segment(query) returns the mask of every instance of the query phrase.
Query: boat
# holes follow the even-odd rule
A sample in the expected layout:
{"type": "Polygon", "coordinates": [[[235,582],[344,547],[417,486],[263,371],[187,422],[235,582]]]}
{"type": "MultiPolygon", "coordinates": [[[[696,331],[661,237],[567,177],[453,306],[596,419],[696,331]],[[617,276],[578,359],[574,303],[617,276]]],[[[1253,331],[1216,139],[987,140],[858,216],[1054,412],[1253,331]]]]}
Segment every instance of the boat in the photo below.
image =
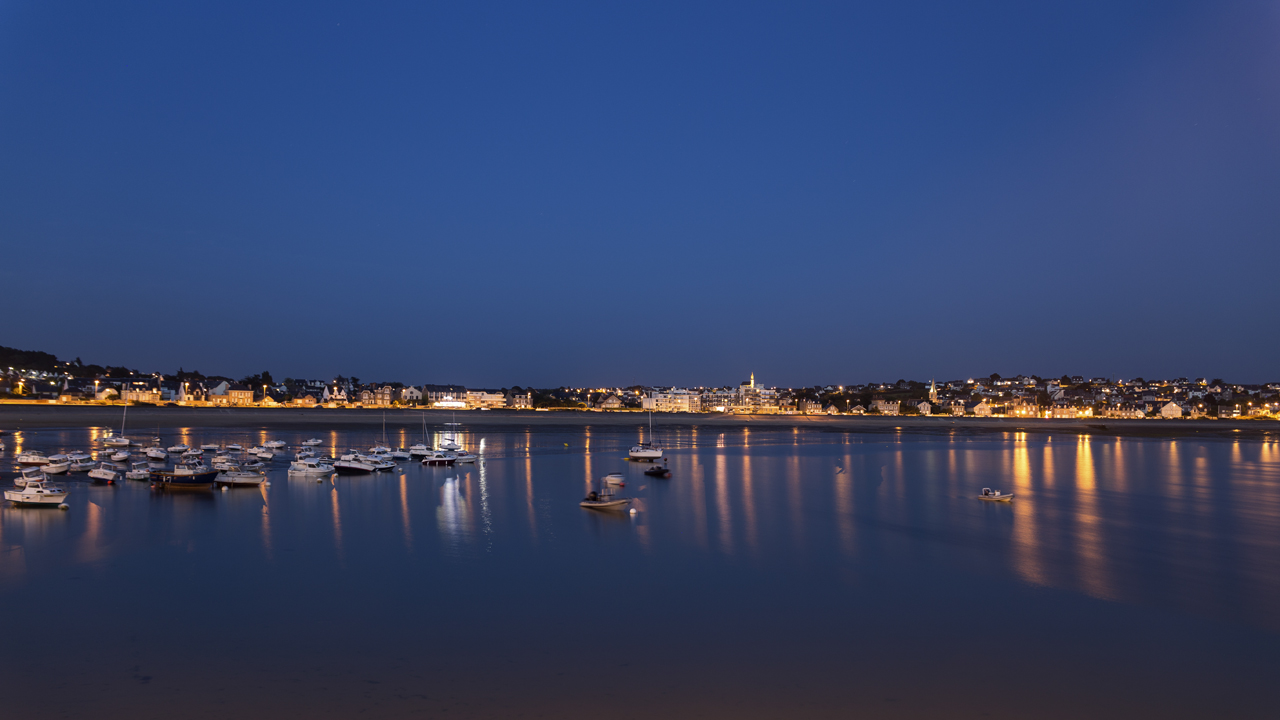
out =
{"type": "Polygon", "coordinates": [[[161,461],[161,462],[167,460],[168,454],[166,451],[158,447],[153,447],[146,450],[146,455],[150,460],[161,461]]]}
{"type": "Polygon", "coordinates": [[[211,451],[218,451],[221,447],[217,444],[211,443],[207,443],[200,446],[200,450],[211,451]]]}
{"type": "Polygon", "coordinates": [[[273,450],[277,450],[285,446],[284,440],[269,440],[263,443],[262,442],[262,447],[269,448],[273,450]]]}
{"type": "MultiPolygon", "coordinates": [[[[631,460],[652,461],[662,458],[663,450],[662,446],[652,441],[638,443],[630,449],[629,456],[631,460]]],[[[653,438],[652,415],[652,411],[649,412],[649,437],[653,438]]]]}
{"type": "Polygon", "coordinates": [[[16,456],[16,461],[18,465],[31,466],[45,465],[49,462],[49,458],[45,456],[42,452],[36,451],[26,451],[16,456]]]}
{"type": "Polygon", "coordinates": [[[479,457],[465,450],[454,452],[456,463],[475,463],[479,457]]]}
{"type": "Polygon", "coordinates": [[[226,450],[230,451],[234,451],[238,452],[243,450],[243,448],[239,443],[234,443],[226,446],[226,450]]]}
{"type": "Polygon", "coordinates": [[[66,456],[72,463],[87,460],[92,460],[92,456],[88,453],[81,451],[74,451],[66,456]]]}
{"type": "Polygon", "coordinates": [[[88,476],[97,483],[114,484],[121,476],[123,469],[119,466],[113,463],[107,462],[102,462],[95,468],[89,471],[88,476]]]}
{"type": "Polygon", "coordinates": [[[186,458],[190,458],[199,457],[203,455],[203,450],[196,448],[190,448],[181,453],[181,457],[186,458]]]}
{"type": "Polygon", "coordinates": [[[179,444],[167,448],[168,453],[178,454],[183,453],[189,450],[191,448],[185,444],[179,444]]]}
{"type": "Polygon", "coordinates": [[[642,472],[648,476],[666,478],[670,478],[671,474],[665,463],[661,465],[656,464],[652,467],[646,469],[642,472]]]}
{"type": "Polygon", "coordinates": [[[172,470],[151,470],[150,477],[154,487],[158,488],[194,490],[212,490],[213,483],[219,472],[200,464],[186,464],[177,466],[172,470]]]}
{"type": "Polygon", "coordinates": [[[229,469],[222,472],[215,478],[215,483],[221,485],[236,487],[252,487],[260,485],[265,481],[265,474],[258,472],[254,472],[242,470],[237,466],[232,465],[229,469]]]}
{"type": "Polygon", "coordinates": [[[609,485],[625,486],[625,476],[620,473],[611,473],[604,476],[601,480],[604,484],[609,485]]]}
{"type": "Polygon", "coordinates": [[[456,461],[456,457],[451,453],[447,453],[442,451],[434,450],[427,454],[421,461],[423,465],[436,466],[448,466],[453,465],[456,461]]]}
{"type": "Polygon", "coordinates": [[[125,478],[129,480],[145,480],[149,479],[151,470],[149,462],[144,461],[137,461],[132,463],[131,467],[125,474],[125,478]]]}
{"type": "Polygon", "coordinates": [[[456,411],[452,415],[454,421],[444,424],[452,428],[452,435],[446,435],[446,440],[441,445],[439,449],[447,452],[451,452],[463,449],[457,442],[457,428],[461,427],[461,424],[456,422],[456,411]]]}
{"type": "Polygon", "coordinates": [[[1006,502],[1011,501],[1014,497],[1014,493],[1003,493],[999,491],[994,491],[989,488],[983,488],[982,493],[978,498],[979,500],[998,502],[1006,502]]]}
{"type": "Polygon", "coordinates": [[[340,474],[369,474],[374,472],[375,468],[372,464],[364,462],[350,455],[344,455],[341,459],[332,464],[334,471],[340,474]]]}
{"type": "Polygon", "coordinates": [[[433,450],[423,443],[419,443],[412,446],[408,449],[408,452],[411,457],[417,457],[424,456],[431,453],[433,450]]]}
{"type": "Polygon", "coordinates": [[[257,453],[256,452],[256,457],[261,460],[265,461],[269,461],[273,459],[275,454],[270,450],[264,449],[257,453]]]}
{"type": "Polygon", "coordinates": [[[241,463],[242,468],[249,469],[259,469],[265,467],[265,464],[261,461],[255,459],[247,462],[241,463]]]}
{"type": "Polygon", "coordinates": [[[121,450],[111,454],[109,458],[112,462],[127,462],[131,456],[130,452],[126,450],[121,450]]]}
{"type": "Polygon", "coordinates": [[[68,472],[71,463],[69,459],[64,459],[59,461],[52,461],[42,466],[38,466],[47,474],[64,474],[68,472]]]}
{"type": "Polygon", "coordinates": [[[295,460],[299,460],[307,458],[316,457],[318,452],[312,449],[304,447],[304,448],[295,453],[295,460]]]}
{"type": "Polygon", "coordinates": [[[325,463],[314,457],[310,457],[293,461],[287,471],[292,474],[311,474],[315,475],[330,474],[336,471],[333,464],[325,463]]]}
{"type": "Polygon", "coordinates": [[[317,446],[322,444],[323,441],[314,437],[303,442],[302,445],[310,447],[311,446],[317,446]]]}
{"type": "Polygon", "coordinates": [[[234,459],[228,454],[224,453],[219,453],[212,458],[210,462],[213,463],[233,463],[234,459]]]}
{"type": "Polygon", "coordinates": [[[92,458],[85,458],[71,461],[69,465],[69,472],[87,472],[95,468],[97,464],[92,458]]]}
{"type": "Polygon", "coordinates": [[[126,403],[123,410],[121,429],[119,435],[115,435],[109,432],[102,439],[103,444],[108,447],[126,447],[132,443],[128,438],[124,436],[125,419],[127,418],[127,414],[128,404],[126,403]]]}
{"type": "Polygon", "coordinates": [[[49,485],[45,480],[29,482],[22,490],[4,490],[5,499],[16,505],[49,506],[63,506],[63,501],[67,495],[67,491],[59,487],[49,485]]]}
{"type": "Polygon", "coordinates": [[[393,460],[409,460],[413,458],[409,451],[402,449],[396,449],[398,450],[393,450],[388,453],[393,460]]]}
{"type": "Polygon", "coordinates": [[[14,484],[18,487],[25,487],[29,484],[35,482],[44,482],[48,480],[47,476],[42,467],[27,467],[22,469],[18,477],[14,478],[14,484]]]}
{"type": "Polygon", "coordinates": [[[600,492],[592,491],[580,502],[580,507],[597,510],[616,510],[621,509],[628,505],[632,502],[630,498],[615,496],[607,487],[600,492]]]}

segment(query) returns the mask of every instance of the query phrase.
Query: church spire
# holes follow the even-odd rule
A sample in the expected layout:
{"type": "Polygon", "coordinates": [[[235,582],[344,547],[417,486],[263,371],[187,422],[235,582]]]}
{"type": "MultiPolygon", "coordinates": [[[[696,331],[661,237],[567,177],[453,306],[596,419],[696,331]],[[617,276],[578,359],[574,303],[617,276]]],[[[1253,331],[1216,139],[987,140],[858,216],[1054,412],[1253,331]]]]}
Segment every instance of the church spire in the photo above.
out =
{"type": "Polygon", "coordinates": [[[750,387],[753,388],[755,387],[754,378],[754,374],[753,371],[750,375],[750,387]]]}

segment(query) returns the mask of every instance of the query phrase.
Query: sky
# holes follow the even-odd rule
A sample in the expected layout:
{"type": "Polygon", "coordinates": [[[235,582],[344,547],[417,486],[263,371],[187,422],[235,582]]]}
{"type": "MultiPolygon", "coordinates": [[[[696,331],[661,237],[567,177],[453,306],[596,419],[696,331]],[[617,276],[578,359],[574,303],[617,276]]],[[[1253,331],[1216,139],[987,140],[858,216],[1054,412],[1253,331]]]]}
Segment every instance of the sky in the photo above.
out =
{"type": "Polygon", "coordinates": [[[499,386],[734,385],[753,373],[763,385],[792,386],[986,375],[1220,377],[1236,382],[1280,381],[1280,284],[1280,2],[704,3],[19,2],[0,0],[0,345],[149,371],[329,378],[499,386]]]}

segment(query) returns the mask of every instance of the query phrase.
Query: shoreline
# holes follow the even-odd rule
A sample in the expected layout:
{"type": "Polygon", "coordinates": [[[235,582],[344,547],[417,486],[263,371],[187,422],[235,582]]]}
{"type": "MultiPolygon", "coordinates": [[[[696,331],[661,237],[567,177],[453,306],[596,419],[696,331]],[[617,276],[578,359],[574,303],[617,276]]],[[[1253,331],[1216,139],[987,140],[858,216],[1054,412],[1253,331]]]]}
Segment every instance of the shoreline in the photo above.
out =
{"type": "MultiPolygon", "coordinates": [[[[1280,440],[1280,421],[1241,419],[1224,420],[1084,419],[1053,419],[893,416],[760,415],[653,413],[654,427],[710,427],[733,429],[801,430],[816,432],[883,434],[909,433],[931,435],[992,435],[1013,432],[1163,438],[1214,438],[1280,440]]],[[[456,415],[459,422],[473,428],[522,427],[533,429],[584,427],[623,431],[648,425],[647,412],[599,412],[576,410],[533,411],[529,410],[426,410],[410,408],[383,409],[130,407],[125,433],[147,435],[147,428],[225,427],[305,430],[310,428],[355,429],[382,425],[384,413],[388,427],[420,429],[425,414],[428,425],[443,425],[456,415]]],[[[64,406],[25,404],[0,404],[0,433],[9,434],[26,430],[91,427],[119,428],[124,406],[64,406]]]]}

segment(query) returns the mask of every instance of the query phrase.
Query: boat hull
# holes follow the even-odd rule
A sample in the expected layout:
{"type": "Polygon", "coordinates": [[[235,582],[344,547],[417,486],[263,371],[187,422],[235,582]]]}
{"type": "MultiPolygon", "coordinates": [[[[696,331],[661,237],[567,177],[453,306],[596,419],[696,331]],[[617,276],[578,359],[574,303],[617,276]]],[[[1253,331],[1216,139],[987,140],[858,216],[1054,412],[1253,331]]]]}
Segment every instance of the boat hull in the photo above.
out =
{"type": "Polygon", "coordinates": [[[180,474],[169,471],[152,471],[150,477],[155,487],[176,490],[211,490],[219,471],[214,470],[190,474],[180,474]]]}
{"type": "Polygon", "coordinates": [[[1008,495],[990,496],[978,496],[978,499],[990,502],[1008,502],[1012,500],[1015,494],[1006,494],[1008,495]]]}
{"type": "Polygon", "coordinates": [[[607,511],[614,510],[618,510],[623,508],[631,503],[631,499],[627,498],[613,500],[599,501],[584,500],[580,502],[580,507],[588,509],[607,511]]]}
{"type": "Polygon", "coordinates": [[[14,491],[4,491],[4,498],[15,505],[38,507],[56,507],[64,502],[67,493],[57,494],[33,495],[24,495],[20,492],[14,491]]]}

